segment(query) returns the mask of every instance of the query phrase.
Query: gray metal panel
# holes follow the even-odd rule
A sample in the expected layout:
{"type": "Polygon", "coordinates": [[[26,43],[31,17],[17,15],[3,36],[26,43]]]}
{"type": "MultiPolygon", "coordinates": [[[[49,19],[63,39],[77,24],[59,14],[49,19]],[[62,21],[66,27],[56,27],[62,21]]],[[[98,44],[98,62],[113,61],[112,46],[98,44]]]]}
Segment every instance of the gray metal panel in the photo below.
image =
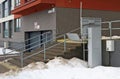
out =
{"type": "Polygon", "coordinates": [[[120,67],[120,40],[115,40],[115,51],[113,52],[109,52],[110,54],[110,65],[116,67],[120,67]]]}
{"type": "MultiPolygon", "coordinates": [[[[96,21],[93,22],[95,23],[91,26],[89,22],[88,29],[88,63],[89,67],[93,67],[98,66],[102,64],[102,60],[101,62],[102,58],[101,54],[102,56],[101,49],[101,20],[100,18],[99,21],[97,21],[98,22],[96,27],[96,22],[96,21]],[[99,23],[99,27],[98,25],[99,23]]],[[[99,19],[92,18],[89,19],[88,17],[88,20],[93,20],[98,20],[99,19]]],[[[91,22],[93,21],[89,21],[91,22]]]]}
{"type": "Polygon", "coordinates": [[[102,40],[102,65],[107,66],[109,65],[109,52],[106,52],[106,40],[102,40]]]}
{"type": "Polygon", "coordinates": [[[103,50],[102,55],[103,53],[103,59],[102,57],[103,61],[103,65],[110,65],[116,67],[120,67],[120,40],[115,40],[115,51],[111,52],[107,52],[106,49],[106,43],[105,45],[106,41],[105,39],[103,42],[103,46],[102,44],[103,47],[102,52],[103,50]]]}

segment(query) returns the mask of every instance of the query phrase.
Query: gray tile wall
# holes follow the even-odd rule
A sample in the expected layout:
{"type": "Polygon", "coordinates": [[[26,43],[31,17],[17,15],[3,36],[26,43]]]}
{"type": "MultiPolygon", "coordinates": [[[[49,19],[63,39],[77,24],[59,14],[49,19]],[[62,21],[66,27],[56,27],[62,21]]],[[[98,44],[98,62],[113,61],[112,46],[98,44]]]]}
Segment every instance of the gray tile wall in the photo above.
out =
{"type": "Polygon", "coordinates": [[[115,51],[111,52],[106,51],[106,41],[104,40],[102,44],[103,44],[102,47],[102,51],[103,51],[102,55],[103,59],[102,57],[103,61],[103,65],[110,65],[116,67],[120,67],[120,40],[115,40],[115,51]]]}
{"type": "MultiPolygon", "coordinates": [[[[56,20],[57,32],[58,36],[60,34],[64,34],[62,33],[68,32],[80,26],[80,19],[79,21],[80,17],[79,14],[80,16],[80,10],[78,9],[62,8],[56,8],[56,18],[57,22],[56,20]]],[[[107,21],[116,20],[120,20],[120,12],[105,11],[94,10],[90,10],[84,9],[83,12],[83,17],[93,17],[102,18],[102,21],[107,21]]],[[[116,30],[112,32],[114,33],[112,34],[120,35],[120,30],[116,30]]],[[[109,31],[103,31],[102,34],[105,35],[109,35],[109,31]]],[[[113,24],[115,28],[115,26],[116,25],[117,25],[116,27],[119,27],[120,25],[120,23],[117,23],[117,24],[113,24]]],[[[103,27],[108,27],[108,24],[104,24],[103,27]]]]}

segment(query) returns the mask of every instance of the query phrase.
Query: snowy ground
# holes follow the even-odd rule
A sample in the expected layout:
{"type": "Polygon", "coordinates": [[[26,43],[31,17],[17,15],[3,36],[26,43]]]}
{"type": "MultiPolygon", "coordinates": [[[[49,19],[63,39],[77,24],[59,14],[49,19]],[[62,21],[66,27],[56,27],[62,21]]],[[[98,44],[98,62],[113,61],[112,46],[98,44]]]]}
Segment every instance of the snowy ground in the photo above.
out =
{"type": "MultiPolygon", "coordinates": [[[[10,49],[6,49],[5,52],[5,54],[13,54],[20,53],[15,51],[14,51],[10,49]],[[11,53],[11,51],[12,51],[12,52],[11,53]]],[[[4,54],[3,51],[4,48],[2,47],[0,47],[0,55],[3,55],[4,54]]]]}
{"type": "Polygon", "coordinates": [[[54,59],[49,61],[49,62],[45,64],[46,63],[40,62],[32,63],[25,67],[21,69],[15,70],[17,71],[12,71],[2,74],[0,74],[0,79],[120,79],[120,68],[110,67],[106,67],[100,66],[93,68],[89,68],[87,67],[87,63],[79,59],[75,58],[69,59],[71,60],[64,59],[60,57],[58,57],[54,59]]]}

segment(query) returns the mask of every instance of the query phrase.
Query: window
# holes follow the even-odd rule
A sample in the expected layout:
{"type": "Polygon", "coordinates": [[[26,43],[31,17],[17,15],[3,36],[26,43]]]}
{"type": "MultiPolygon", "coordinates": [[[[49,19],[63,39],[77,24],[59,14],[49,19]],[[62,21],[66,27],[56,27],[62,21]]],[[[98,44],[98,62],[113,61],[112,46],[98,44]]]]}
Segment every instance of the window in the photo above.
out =
{"type": "Polygon", "coordinates": [[[9,11],[8,0],[6,0],[3,4],[3,17],[5,17],[9,15],[9,11]]]}
{"type": "Polygon", "coordinates": [[[13,21],[12,20],[10,21],[4,22],[3,25],[3,37],[6,38],[11,38],[12,36],[12,29],[13,21]]]}
{"type": "Polygon", "coordinates": [[[12,33],[13,29],[12,31],[13,24],[13,20],[9,21],[9,38],[12,38],[13,32],[12,33]]]}
{"type": "Polygon", "coordinates": [[[20,0],[15,0],[15,6],[19,6],[20,4],[20,0]]]}
{"type": "Polygon", "coordinates": [[[4,38],[8,38],[9,36],[9,22],[4,22],[3,25],[3,36],[4,38]]]}
{"type": "Polygon", "coordinates": [[[22,19],[18,18],[16,19],[15,20],[15,32],[20,32],[21,24],[21,20],[22,19]]]}
{"type": "Polygon", "coordinates": [[[11,0],[11,11],[14,10],[15,2],[15,0],[11,0]]]}

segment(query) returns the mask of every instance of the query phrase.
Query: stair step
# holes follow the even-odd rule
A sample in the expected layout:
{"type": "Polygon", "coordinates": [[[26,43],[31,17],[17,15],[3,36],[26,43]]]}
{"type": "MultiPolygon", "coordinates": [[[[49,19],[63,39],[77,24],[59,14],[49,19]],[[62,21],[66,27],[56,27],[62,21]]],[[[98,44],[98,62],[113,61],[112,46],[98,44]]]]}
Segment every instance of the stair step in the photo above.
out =
{"type": "Polygon", "coordinates": [[[9,68],[5,67],[2,63],[1,61],[0,66],[0,73],[4,73],[10,70],[9,68]]]}
{"type": "MultiPolygon", "coordinates": [[[[66,52],[64,52],[64,44],[60,44],[55,46],[54,47],[47,50],[46,51],[46,61],[44,61],[44,53],[42,51],[41,53],[31,57],[25,60],[24,61],[24,66],[25,66],[33,62],[43,61],[43,62],[47,62],[47,60],[52,59],[57,56],[61,56],[67,58],[71,58],[71,57],[80,55],[79,52],[80,51],[81,51],[80,47],[81,49],[81,45],[76,43],[77,44],[71,43],[67,43],[66,46],[66,52]]],[[[10,60],[9,61],[10,63],[19,67],[21,67],[21,62],[20,57],[14,57],[10,60]]],[[[43,50],[43,47],[40,48],[35,50],[31,52],[28,52],[24,53],[24,57],[26,57],[42,50],[43,50]]],[[[52,45],[57,44],[55,43],[51,44],[50,44],[45,47],[48,47],[52,45]]]]}
{"type": "Polygon", "coordinates": [[[13,65],[17,65],[15,66],[19,67],[21,66],[20,60],[16,60],[13,58],[10,60],[7,61],[13,65]]]}

